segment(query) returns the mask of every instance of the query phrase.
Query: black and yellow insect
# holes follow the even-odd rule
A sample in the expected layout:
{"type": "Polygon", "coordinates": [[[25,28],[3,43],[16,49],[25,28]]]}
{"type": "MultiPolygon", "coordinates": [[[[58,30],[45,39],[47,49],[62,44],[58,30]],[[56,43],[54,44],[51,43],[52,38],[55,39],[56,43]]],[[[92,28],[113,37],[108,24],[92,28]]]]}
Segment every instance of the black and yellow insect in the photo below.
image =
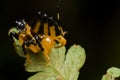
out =
{"type": "Polygon", "coordinates": [[[30,50],[28,51],[33,51],[31,52],[35,54],[39,53],[39,52],[41,49],[38,44],[37,42],[38,42],[36,38],[37,35],[33,35],[35,34],[35,29],[31,29],[31,27],[23,20],[19,20],[21,21],[16,21],[17,25],[15,29],[17,30],[17,32],[12,29],[9,30],[9,35],[12,42],[17,52],[18,48],[18,46],[16,45],[18,45],[16,41],[15,41],[16,39],[19,43],[20,48],[19,46],[20,49],[21,47],[24,53],[23,56],[24,54],[26,58],[30,61],[29,59],[29,55],[27,51],[30,50]]]}
{"type": "Polygon", "coordinates": [[[58,24],[52,17],[48,17],[46,16],[48,15],[44,16],[44,19],[46,17],[45,21],[46,20],[47,21],[42,22],[44,23],[40,22],[42,23],[40,27],[44,26],[43,27],[43,33],[42,37],[39,33],[38,35],[41,40],[40,41],[40,45],[41,45],[43,49],[43,53],[48,63],[50,62],[49,55],[52,48],[58,48],[64,46],[65,46],[66,42],[66,38],[65,40],[64,36],[66,32],[65,33],[60,25],[58,25],[58,24]],[[57,29],[58,32],[56,32],[57,29]],[[60,34],[57,34],[58,33],[60,34]]]}
{"type": "Polygon", "coordinates": [[[23,20],[17,21],[16,20],[17,26],[16,25],[17,32],[14,31],[10,29],[9,34],[10,37],[12,41],[15,48],[17,47],[16,44],[15,40],[18,40],[24,53],[29,62],[30,61],[29,54],[28,50],[29,51],[30,51],[34,54],[38,54],[42,51],[43,54],[48,64],[49,62],[50,64],[50,60],[49,55],[52,48],[58,48],[66,45],[66,41],[67,42],[65,38],[64,37],[64,36],[66,32],[63,31],[62,26],[60,26],[59,21],[60,18],[59,13],[59,9],[58,7],[57,20],[53,19],[53,17],[48,17],[47,14],[44,14],[39,12],[39,16],[41,17],[38,17],[36,22],[35,23],[34,27],[33,29],[28,21],[28,23],[23,20]]]}

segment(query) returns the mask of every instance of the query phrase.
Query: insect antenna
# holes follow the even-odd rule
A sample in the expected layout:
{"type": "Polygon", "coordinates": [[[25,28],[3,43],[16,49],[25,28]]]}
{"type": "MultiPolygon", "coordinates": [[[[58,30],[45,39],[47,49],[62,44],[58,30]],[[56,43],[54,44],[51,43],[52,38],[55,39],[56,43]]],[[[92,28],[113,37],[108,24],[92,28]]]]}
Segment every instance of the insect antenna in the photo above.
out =
{"type": "Polygon", "coordinates": [[[60,24],[60,13],[61,15],[60,11],[61,12],[60,8],[62,0],[58,0],[57,11],[57,17],[58,27],[60,24]]]}
{"type": "Polygon", "coordinates": [[[58,0],[57,11],[57,17],[58,29],[59,29],[62,36],[64,36],[67,32],[66,31],[64,32],[60,24],[61,12],[61,6],[62,0],[58,0]]]}

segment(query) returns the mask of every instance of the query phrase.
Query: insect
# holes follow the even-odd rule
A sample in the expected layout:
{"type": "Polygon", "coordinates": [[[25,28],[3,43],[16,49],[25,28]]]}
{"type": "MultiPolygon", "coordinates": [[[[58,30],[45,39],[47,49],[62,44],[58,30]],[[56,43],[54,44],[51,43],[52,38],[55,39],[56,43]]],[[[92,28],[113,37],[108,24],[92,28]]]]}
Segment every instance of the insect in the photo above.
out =
{"type": "Polygon", "coordinates": [[[48,64],[50,63],[50,60],[49,55],[51,51],[52,48],[59,48],[66,45],[66,41],[67,42],[65,38],[64,39],[64,35],[67,33],[63,31],[62,27],[59,23],[60,16],[59,15],[59,8],[58,6],[57,19],[56,21],[53,17],[48,17],[47,14],[42,14],[41,12],[37,13],[39,14],[39,18],[38,16],[36,23],[35,21],[35,24],[33,29],[29,24],[31,23],[26,23],[24,20],[16,21],[17,25],[16,27],[18,31],[17,33],[13,31],[11,31],[10,30],[9,35],[12,41],[14,46],[16,47],[15,43],[13,38],[17,39],[20,43],[22,47],[23,52],[25,53],[26,57],[30,63],[30,61],[29,52],[27,51],[32,51],[33,54],[38,54],[41,50],[48,64]],[[42,32],[39,32],[39,30],[42,30],[42,32]]]}
{"type": "MultiPolygon", "coordinates": [[[[42,48],[42,52],[48,64],[49,62],[50,64],[50,60],[49,55],[51,51],[52,48],[59,48],[66,45],[66,41],[67,42],[65,38],[64,39],[64,34],[65,36],[66,32],[64,32],[61,26],[59,25],[57,20],[56,20],[52,17],[47,17],[49,16],[45,13],[43,14],[40,12],[38,12],[39,16],[39,19],[37,16],[38,20],[37,19],[36,23],[40,23],[40,25],[35,28],[36,30],[34,31],[36,31],[38,36],[36,36],[37,41],[38,45],[42,45],[38,47],[42,48]],[[40,33],[39,31],[40,29],[40,33]]],[[[35,23],[34,21],[33,23],[35,23]]]]}
{"type": "Polygon", "coordinates": [[[52,48],[58,48],[66,45],[66,38],[65,40],[64,36],[66,32],[64,32],[61,26],[57,24],[57,22],[52,18],[54,17],[47,17],[46,13],[44,17],[45,19],[45,21],[43,23],[43,32],[44,36],[43,34],[42,36],[38,34],[39,38],[41,38],[41,41],[39,42],[41,45],[43,49],[43,53],[45,57],[47,62],[49,63],[50,61],[49,55],[52,48]],[[58,29],[58,32],[56,32],[56,29],[58,29]],[[61,33],[57,35],[56,36],[57,33],[61,33]]]}
{"type": "Polygon", "coordinates": [[[31,51],[35,54],[39,53],[39,52],[41,48],[39,46],[41,45],[38,46],[36,37],[34,37],[33,32],[35,34],[36,33],[34,29],[33,31],[30,26],[23,20],[19,20],[21,21],[16,21],[17,26],[16,27],[16,28],[18,32],[12,31],[10,29],[9,34],[10,38],[15,48],[17,48],[16,44],[14,40],[14,38],[18,40],[22,47],[22,49],[24,52],[28,61],[30,62],[29,55],[27,52],[27,50],[31,51]]]}

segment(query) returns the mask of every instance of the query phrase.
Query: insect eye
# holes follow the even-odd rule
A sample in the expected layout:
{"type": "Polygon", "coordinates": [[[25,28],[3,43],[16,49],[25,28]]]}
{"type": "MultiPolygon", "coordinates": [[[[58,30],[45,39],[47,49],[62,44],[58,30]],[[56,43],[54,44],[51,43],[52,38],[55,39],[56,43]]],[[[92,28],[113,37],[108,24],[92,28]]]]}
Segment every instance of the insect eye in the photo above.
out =
{"type": "Polygon", "coordinates": [[[17,29],[22,31],[25,30],[25,24],[26,24],[24,20],[19,20],[21,21],[16,21],[17,27],[17,29]]]}

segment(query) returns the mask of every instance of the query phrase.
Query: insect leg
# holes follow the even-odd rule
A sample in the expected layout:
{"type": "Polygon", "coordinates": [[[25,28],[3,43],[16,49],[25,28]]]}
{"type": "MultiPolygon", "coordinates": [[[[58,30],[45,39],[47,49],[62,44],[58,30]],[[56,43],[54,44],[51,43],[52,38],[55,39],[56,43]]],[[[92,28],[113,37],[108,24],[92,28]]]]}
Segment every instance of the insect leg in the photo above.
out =
{"type": "Polygon", "coordinates": [[[18,36],[20,36],[15,32],[14,31],[10,32],[10,36],[9,34],[10,39],[12,42],[15,48],[15,50],[16,48],[17,50],[16,45],[14,41],[14,38],[18,40],[18,36]]]}
{"type": "Polygon", "coordinates": [[[41,23],[42,22],[38,21],[37,22],[34,29],[34,33],[38,33],[39,29],[41,25],[41,23]]]}
{"type": "Polygon", "coordinates": [[[44,34],[47,35],[48,35],[48,23],[44,23],[44,34]]]}
{"type": "Polygon", "coordinates": [[[16,32],[12,31],[14,32],[10,32],[10,38],[13,43],[14,43],[13,37],[17,39],[18,41],[18,36],[19,36],[16,32]]]}
{"type": "Polygon", "coordinates": [[[60,43],[60,45],[54,48],[59,48],[65,46],[67,41],[66,40],[63,36],[59,35],[61,36],[57,36],[55,41],[57,42],[55,43],[60,43]]]}
{"type": "Polygon", "coordinates": [[[41,44],[40,45],[41,39],[41,37],[40,39],[38,35],[33,36],[35,37],[36,42],[43,52],[43,48],[41,44]]]}
{"type": "Polygon", "coordinates": [[[26,53],[26,51],[25,46],[29,46],[31,44],[28,42],[24,41],[22,45],[23,50],[26,56],[27,51],[26,53]]]}
{"type": "Polygon", "coordinates": [[[57,28],[59,29],[62,36],[64,36],[67,32],[68,31],[63,31],[62,27],[60,26],[57,28]]]}
{"type": "Polygon", "coordinates": [[[25,46],[29,46],[31,44],[28,42],[24,42],[22,45],[23,50],[26,56],[26,59],[28,63],[28,65],[31,64],[30,56],[29,55],[26,51],[25,46]]]}
{"type": "Polygon", "coordinates": [[[48,64],[50,63],[50,59],[48,53],[50,52],[45,49],[43,53],[48,64]]]}
{"type": "Polygon", "coordinates": [[[50,29],[50,33],[51,37],[54,37],[52,38],[56,37],[55,26],[51,26],[50,29]]]}

